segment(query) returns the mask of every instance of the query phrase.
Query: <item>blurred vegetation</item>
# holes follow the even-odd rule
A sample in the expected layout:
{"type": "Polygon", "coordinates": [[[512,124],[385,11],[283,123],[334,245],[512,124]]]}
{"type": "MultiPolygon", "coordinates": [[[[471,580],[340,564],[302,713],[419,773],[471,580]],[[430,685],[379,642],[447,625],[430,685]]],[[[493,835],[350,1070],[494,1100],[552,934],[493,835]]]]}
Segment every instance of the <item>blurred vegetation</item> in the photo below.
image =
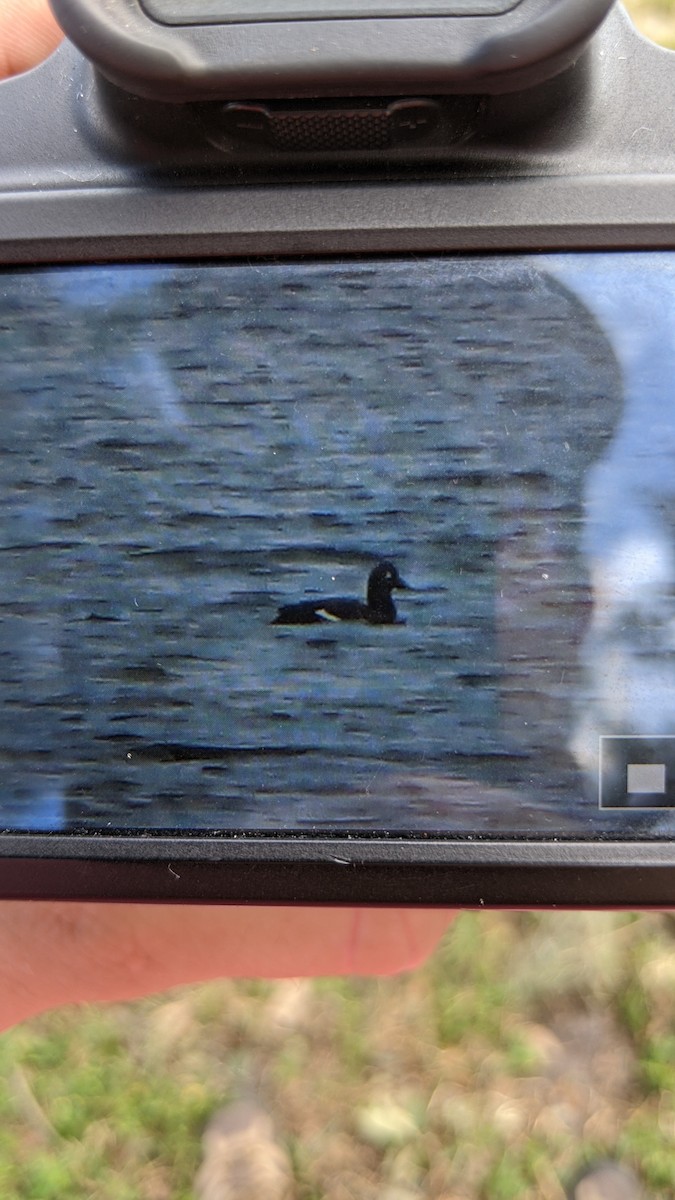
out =
{"type": "MultiPolygon", "coordinates": [[[[292,1161],[298,1200],[414,1200],[564,1200],[564,1186],[584,1163],[610,1156],[634,1167],[653,1200],[675,1195],[675,955],[673,918],[657,915],[468,913],[461,916],[428,966],[412,975],[385,981],[289,981],[272,984],[222,982],[124,1006],[64,1010],[28,1023],[0,1039],[0,1196],[30,1200],[189,1200],[200,1156],[200,1134],[213,1111],[239,1097],[256,1095],[274,1118],[279,1137],[292,1161]]],[[[628,9],[644,34],[675,48],[675,0],[629,0],[628,9]]]]}
{"type": "Polygon", "coordinates": [[[200,1135],[211,1114],[239,1098],[256,1097],[273,1119],[292,1166],[297,1200],[561,1200],[565,1186],[585,1163],[611,1156],[636,1170],[652,1200],[665,1200],[675,1195],[675,955],[673,918],[657,915],[482,913],[463,913],[429,964],[409,975],[387,980],[331,980],[209,984],[129,1005],[61,1011],[27,1023],[0,1040],[0,1195],[34,1200],[189,1200],[200,1157],[200,1135]]]}
{"type": "Polygon", "coordinates": [[[625,0],[625,5],[639,29],[647,36],[657,42],[671,48],[675,48],[675,0],[625,0]]]}

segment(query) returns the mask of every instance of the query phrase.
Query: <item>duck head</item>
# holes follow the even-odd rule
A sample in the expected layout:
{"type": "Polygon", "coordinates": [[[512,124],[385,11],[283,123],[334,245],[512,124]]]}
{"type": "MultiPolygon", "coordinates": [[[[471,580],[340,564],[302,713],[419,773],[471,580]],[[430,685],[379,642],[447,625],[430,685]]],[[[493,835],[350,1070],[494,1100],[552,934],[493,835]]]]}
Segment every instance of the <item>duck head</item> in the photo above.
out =
{"type": "Polygon", "coordinates": [[[378,599],[390,596],[393,589],[409,589],[409,585],[401,577],[396,567],[391,561],[383,560],[374,567],[369,576],[367,593],[369,605],[376,606],[378,599]]]}

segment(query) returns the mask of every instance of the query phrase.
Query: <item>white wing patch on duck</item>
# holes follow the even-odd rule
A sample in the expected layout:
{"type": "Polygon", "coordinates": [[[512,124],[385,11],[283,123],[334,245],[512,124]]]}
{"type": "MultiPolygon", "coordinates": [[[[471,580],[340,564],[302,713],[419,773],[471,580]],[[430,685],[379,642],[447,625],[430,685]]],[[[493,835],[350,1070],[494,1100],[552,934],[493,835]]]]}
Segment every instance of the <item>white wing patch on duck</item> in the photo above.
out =
{"type": "Polygon", "coordinates": [[[342,618],[331,612],[322,608],[314,610],[317,616],[324,620],[333,622],[341,623],[342,618]]]}

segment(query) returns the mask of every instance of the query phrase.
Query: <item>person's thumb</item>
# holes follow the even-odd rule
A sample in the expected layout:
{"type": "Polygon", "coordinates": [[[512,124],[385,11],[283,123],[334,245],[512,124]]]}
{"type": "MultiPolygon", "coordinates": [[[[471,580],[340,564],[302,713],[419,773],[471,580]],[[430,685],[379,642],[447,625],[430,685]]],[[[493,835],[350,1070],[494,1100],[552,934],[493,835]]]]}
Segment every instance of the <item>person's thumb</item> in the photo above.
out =
{"type": "Polygon", "coordinates": [[[62,38],[62,34],[45,0],[0,0],[0,80],[21,73],[37,65],[54,50],[62,38]]]}

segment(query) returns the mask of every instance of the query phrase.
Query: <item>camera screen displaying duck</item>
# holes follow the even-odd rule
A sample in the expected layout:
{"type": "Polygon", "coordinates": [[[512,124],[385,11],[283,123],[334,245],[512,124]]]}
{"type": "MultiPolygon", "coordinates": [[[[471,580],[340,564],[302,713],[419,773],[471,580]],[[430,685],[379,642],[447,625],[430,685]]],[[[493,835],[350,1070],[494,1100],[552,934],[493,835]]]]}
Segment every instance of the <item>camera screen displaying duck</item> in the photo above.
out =
{"type": "Polygon", "coordinates": [[[4,828],[25,830],[347,832],[520,836],[671,836],[675,788],[675,414],[670,398],[675,350],[675,264],[666,252],[325,262],[5,269],[0,290],[0,385],[3,395],[0,570],[0,812],[4,828]]]}

